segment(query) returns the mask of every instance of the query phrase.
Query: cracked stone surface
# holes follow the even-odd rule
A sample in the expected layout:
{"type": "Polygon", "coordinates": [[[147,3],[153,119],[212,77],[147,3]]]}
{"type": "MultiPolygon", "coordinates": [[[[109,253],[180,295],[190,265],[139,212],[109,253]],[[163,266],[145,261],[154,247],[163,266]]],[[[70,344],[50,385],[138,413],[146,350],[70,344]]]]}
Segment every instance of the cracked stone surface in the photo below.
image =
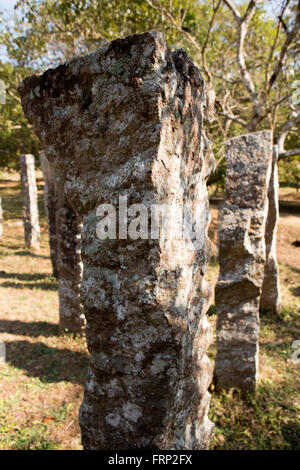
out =
{"type": "Polygon", "coordinates": [[[84,449],[207,449],[212,438],[213,426],[208,417],[212,368],[206,353],[213,336],[205,314],[211,302],[211,289],[204,277],[210,254],[210,244],[207,234],[209,222],[209,206],[206,181],[214,167],[211,145],[204,132],[204,121],[212,116],[214,105],[214,91],[203,82],[199,72],[182,49],[171,53],[162,32],[150,32],[114,41],[94,53],[75,59],[43,74],[26,79],[19,87],[23,108],[47,152],[47,156],[60,172],[68,200],[83,220],[82,255],[84,268],[81,292],[87,323],[87,340],[91,359],[80,416],[84,449]],[[118,209],[119,196],[127,196],[130,207],[133,203],[143,204],[148,208],[153,204],[177,204],[181,209],[188,202],[191,219],[197,213],[200,236],[195,240],[181,237],[171,230],[168,239],[100,239],[95,235],[99,218],[95,213],[100,203],[111,203],[118,209]]]}
{"type": "Polygon", "coordinates": [[[228,141],[226,147],[226,199],[220,216],[219,231],[219,252],[220,272],[215,291],[215,295],[217,314],[217,352],[214,375],[217,390],[239,388],[244,391],[254,389],[256,384],[258,369],[259,307],[266,259],[265,232],[268,210],[268,192],[272,162],[272,132],[266,130],[237,137],[228,141]]]}
{"type": "Polygon", "coordinates": [[[26,247],[33,247],[38,248],[40,244],[40,231],[37,198],[37,189],[35,171],[35,159],[33,155],[29,154],[20,155],[19,160],[20,165],[21,179],[23,202],[23,218],[25,242],[26,247]]]}
{"type": "Polygon", "coordinates": [[[57,230],[56,234],[57,238],[57,254],[58,276],[59,298],[59,314],[60,318],[59,323],[60,330],[66,331],[76,334],[82,334],[86,323],[80,296],[80,289],[82,278],[83,267],[81,257],[81,241],[82,223],[81,218],[74,210],[67,199],[64,190],[64,182],[57,174],[57,181],[56,185],[57,195],[57,211],[56,218],[57,230]]]}
{"type": "Polygon", "coordinates": [[[278,179],[278,170],[277,166],[278,152],[278,146],[273,146],[273,156],[271,176],[269,185],[268,196],[268,215],[266,225],[265,239],[266,247],[266,260],[262,290],[260,302],[260,309],[261,313],[272,314],[276,314],[279,312],[281,305],[281,298],[279,278],[279,270],[277,260],[276,246],[277,226],[279,218],[279,201],[278,190],[279,186],[278,179]]]}
{"type": "Polygon", "coordinates": [[[48,224],[50,251],[53,269],[53,274],[58,278],[59,294],[59,326],[60,330],[78,334],[82,333],[86,323],[80,296],[80,287],[82,280],[81,239],[81,234],[82,224],[80,216],[78,216],[68,201],[64,193],[64,185],[55,169],[46,156],[46,152],[42,151],[39,155],[44,179],[44,196],[45,206],[48,224]]]}

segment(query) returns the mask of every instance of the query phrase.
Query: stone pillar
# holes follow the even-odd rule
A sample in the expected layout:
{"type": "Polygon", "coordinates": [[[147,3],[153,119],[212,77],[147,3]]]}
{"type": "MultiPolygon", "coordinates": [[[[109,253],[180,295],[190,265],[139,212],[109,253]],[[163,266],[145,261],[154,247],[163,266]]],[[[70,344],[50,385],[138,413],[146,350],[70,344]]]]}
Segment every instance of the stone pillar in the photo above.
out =
{"type": "Polygon", "coordinates": [[[37,196],[37,190],[35,172],[35,163],[34,156],[30,154],[26,154],[19,157],[21,176],[23,203],[23,217],[25,240],[25,245],[28,247],[39,247],[40,233],[38,209],[37,196]]]}
{"type": "Polygon", "coordinates": [[[59,326],[61,331],[65,331],[76,334],[81,334],[85,326],[85,318],[80,297],[80,288],[82,280],[81,242],[82,221],[71,206],[64,194],[63,181],[57,176],[57,251],[59,294],[59,309],[60,319],[59,326]]]}
{"type": "Polygon", "coordinates": [[[53,276],[58,278],[57,261],[57,234],[56,225],[57,203],[57,193],[55,171],[53,166],[48,160],[45,155],[44,151],[40,151],[39,155],[44,181],[44,201],[45,209],[47,220],[49,237],[50,255],[52,264],[53,276]]]}
{"type": "Polygon", "coordinates": [[[208,388],[211,382],[212,368],[206,353],[211,341],[211,329],[205,315],[211,300],[211,288],[203,278],[210,255],[210,243],[207,236],[209,220],[209,206],[206,181],[214,166],[211,145],[203,129],[204,120],[211,115],[214,105],[214,92],[204,84],[199,72],[182,49],[171,54],[164,35],[156,31],[114,41],[96,52],[69,62],[42,75],[28,78],[19,87],[24,111],[47,150],[47,156],[62,172],[66,194],[72,205],[83,218],[82,256],[84,268],[81,292],[87,323],[87,339],[91,360],[80,417],[84,449],[207,449],[212,437],[213,425],[207,417],[210,399],[208,388]],[[176,217],[187,207],[187,218],[197,221],[197,238],[180,235],[185,223],[170,224],[166,239],[161,232],[150,235],[148,226],[141,228],[141,239],[128,235],[132,223],[138,225],[136,219],[126,222],[126,202],[131,219],[138,210],[144,214],[143,221],[151,222],[150,211],[155,203],[177,208],[176,217]],[[103,206],[120,217],[116,231],[103,240],[97,237],[100,216],[103,206]]]}
{"type": "Polygon", "coordinates": [[[260,305],[261,313],[276,314],[280,311],[281,299],[279,277],[279,271],[277,262],[276,245],[277,225],[279,217],[278,174],[277,162],[278,156],[278,148],[275,144],[273,148],[273,155],[272,168],[268,194],[268,215],[266,225],[265,239],[266,247],[266,260],[260,305]]]}
{"type": "Polygon", "coordinates": [[[81,232],[82,224],[81,219],[75,212],[66,198],[64,191],[63,182],[54,168],[47,158],[43,150],[40,154],[40,159],[45,182],[44,193],[45,205],[48,223],[50,251],[53,269],[53,275],[59,278],[59,307],[60,319],[59,326],[61,331],[67,331],[76,334],[81,334],[85,325],[85,319],[80,298],[80,287],[82,280],[81,241],[81,232]]]}
{"type": "Polygon", "coordinates": [[[221,216],[219,227],[219,252],[220,272],[215,292],[217,315],[217,353],[215,367],[215,380],[217,389],[239,388],[244,391],[255,388],[258,370],[259,310],[259,305],[264,273],[264,268],[266,259],[265,238],[265,231],[268,209],[268,190],[271,171],[272,157],[272,131],[261,131],[234,138],[228,141],[226,147],[226,197],[221,216]]]}

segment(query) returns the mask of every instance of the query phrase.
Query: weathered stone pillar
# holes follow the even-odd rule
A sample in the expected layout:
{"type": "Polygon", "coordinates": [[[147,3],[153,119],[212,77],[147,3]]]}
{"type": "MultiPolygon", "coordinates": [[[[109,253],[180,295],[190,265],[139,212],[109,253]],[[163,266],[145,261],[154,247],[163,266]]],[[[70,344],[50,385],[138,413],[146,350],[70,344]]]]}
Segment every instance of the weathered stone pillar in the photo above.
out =
{"type": "Polygon", "coordinates": [[[47,150],[47,156],[62,172],[66,194],[72,205],[83,218],[82,254],[84,269],[81,292],[87,321],[87,338],[91,360],[80,417],[83,444],[86,449],[206,449],[211,441],[213,426],[207,416],[210,399],[208,390],[213,370],[206,353],[211,341],[211,329],[205,315],[211,299],[210,285],[203,279],[210,254],[210,244],[208,238],[209,208],[206,180],[214,165],[211,145],[204,133],[203,122],[211,114],[214,104],[214,92],[205,86],[199,71],[182,50],[170,53],[163,33],[151,32],[114,41],[96,52],[69,62],[42,75],[27,78],[19,88],[24,111],[47,150]],[[183,222],[171,223],[166,238],[161,234],[150,237],[149,226],[137,240],[127,234],[126,203],[130,219],[138,210],[146,215],[146,221],[150,223],[151,205],[162,204],[178,208],[176,216],[187,206],[188,218],[197,221],[197,238],[182,237],[183,222]],[[96,236],[102,204],[111,204],[120,217],[115,236],[102,240],[96,236]]]}
{"type": "Polygon", "coordinates": [[[82,280],[81,241],[81,235],[82,223],[81,218],[77,215],[65,196],[63,182],[54,168],[47,158],[43,150],[40,154],[40,159],[45,182],[44,191],[45,205],[48,223],[50,251],[53,269],[53,275],[59,278],[59,307],[60,319],[59,326],[61,331],[67,331],[76,334],[82,333],[85,325],[85,319],[80,298],[80,287],[82,280]]]}
{"type": "Polygon", "coordinates": [[[268,190],[271,171],[272,157],[272,131],[262,131],[245,135],[229,140],[226,147],[226,197],[221,216],[219,227],[219,252],[220,272],[215,292],[217,315],[217,353],[215,367],[215,380],[217,389],[239,388],[244,391],[253,389],[256,383],[258,367],[259,307],[266,258],[265,239],[265,228],[268,210],[268,190]]]}
{"type": "Polygon", "coordinates": [[[39,155],[44,181],[44,203],[47,220],[49,237],[50,255],[52,264],[53,276],[58,278],[57,259],[57,229],[56,225],[57,205],[58,204],[57,197],[57,192],[55,172],[53,165],[49,162],[45,155],[44,151],[40,151],[39,155]]]}
{"type": "Polygon", "coordinates": [[[40,233],[38,209],[37,196],[37,190],[35,172],[35,162],[34,155],[29,154],[19,156],[21,176],[23,203],[23,217],[25,240],[25,245],[28,247],[39,247],[40,233]]]}
{"type": "Polygon", "coordinates": [[[60,321],[59,326],[61,331],[67,331],[76,334],[81,334],[86,323],[80,296],[80,288],[82,280],[81,242],[82,221],[71,206],[66,197],[64,191],[64,184],[60,177],[57,176],[57,252],[58,272],[59,294],[59,307],[60,321]]]}
{"type": "Polygon", "coordinates": [[[280,311],[281,299],[279,277],[279,271],[277,262],[276,245],[277,225],[279,217],[278,176],[277,160],[278,158],[278,148],[275,144],[273,148],[273,156],[271,176],[269,185],[268,196],[268,215],[266,225],[265,239],[266,247],[266,260],[263,285],[260,302],[260,307],[261,313],[273,313],[277,314],[280,311]]]}

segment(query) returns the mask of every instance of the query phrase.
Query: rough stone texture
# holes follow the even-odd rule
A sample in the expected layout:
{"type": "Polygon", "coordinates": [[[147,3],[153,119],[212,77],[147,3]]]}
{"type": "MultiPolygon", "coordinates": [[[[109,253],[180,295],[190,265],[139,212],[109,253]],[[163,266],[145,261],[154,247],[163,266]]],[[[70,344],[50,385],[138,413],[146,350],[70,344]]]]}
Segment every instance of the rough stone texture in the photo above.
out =
{"type": "Polygon", "coordinates": [[[203,121],[213,113],[214,91],[205,86],[200,73],[182,50],[170,53],[163,33],[151,32],[114,41],[96,52],[69,62],[40,76],[29,77],[19,88],[24,111],[48,151],[47,156],[62,173],[67,197],[83,218],[82,254],[84,269],[81,292],[87,321],[87,338],[91,360],[80,417],[84,449],[201,449],[209,447],[214,426],[207,417],[210,395],[207,390],[211,381],[212,367],[206,353],[211,341],[211,329],[205,315],[211,300],[211,288],[203,278],[210,254],[210,243],[208,239],[209,207],[206,180],[214,166],[211,144],[204,134],[203,121]],[[182,208],[184,203],[191,202],[190,217],[200,208],[198,215],[200,237],[199,244],[179,237],[174,229],[169,232],[169,239],[112,239],[101,240],[96,237],[97,216],[96,209],[100,203],[111,203],[118,207],[119,196],[128,196],[128,204],[142,203],[149,207],[154,203],[177,204],[182,208]]]}
{"type": "Polygon", "coordinates": [[[58,173],[48,159],[44,151],[40,152],[40,159],[45,183],[44,188],[44,194],[45,206],[48,223],[50,251],[54,276],[59,277],[59,304],[60,320],[59,325],[61,330],[67,330],[75,334],[81,334],[85,325],[85,319],[80,298],[80,287],[82,280],[81,241],[81,235],[82,223],[81,218],[77,215],[65,196],[63,183],[60,179],[58,173]]]}
{"type": "Polygon", "coordinates": [[[35,172],[35,160],[33,155],[29,154],[20,155],[19,159],[21,175],[23,202],[23,217],[25,241],[25,245],[28,247],[39,247],[40,233],[37,197],[37,190],[35,172]]]}
{"type": "Polygon", "coordinates": [[[277,224],[279,218],[278,175],[277,161],[278,155],[278,146],[273,146],[273,156],[271,176],[269,185],[268,196],[268,215],[266,225],[265,239],[266,247],[266,260],[263,285],[260,302],[260,312],[270,314],[276,314],[280,311],[281,299],[279,277],[279,271],[277,262],[276,247],[277,224]]]}
{"type": "Polygon", "coordinates": [[[60,320],[59,325],[61,330],[67,331],[76,334],[81,334],[84,328],[86,323],[80,296],[80,288],[82,280],[82,272],[83,268],[81,258],[81,241],[82,221],[71,206],[66,197],[64,191],[64,183],[57,175],[57,254],[58,272],[59,294],[59,308],[60,320]]]}
{"type": "Polygon", "coordinates": [[[50,255],[52,264],[52,268],[54,277],[58,277],[57,258],[57,235],[56,218],[58,201],[57,200],[57,190],[56,183],[55,170],[52,164],[48,160],[45,155],[45,154],[42,150],[39,155],[44,181],[44,203],[48,226],[49,239],[50,251],[50,255]]]}
{"type": "Polygon", "coordinates": [[[264,268],[266,259],[265,238],[265,228],[268,210],[268,189],[271,171],[272,157],[272,131],[261,131],[234,138],[228,141],[226,147],[226,197],[221,216],[219,227],[219,252],[220,272],[215,291],[215,295],[217,314],[217,353],[215,367],[215,381],[217,389],[239,388],[244,391],[255,388],[258,370],[259,308],[259,304],[264,274],[264,268]]]}
{"type": "Polygon", "coordinates": [[[0,240],[2,240],[3,234],[3,215],[2,204],[2,200],[0,196],[0,240]]]}

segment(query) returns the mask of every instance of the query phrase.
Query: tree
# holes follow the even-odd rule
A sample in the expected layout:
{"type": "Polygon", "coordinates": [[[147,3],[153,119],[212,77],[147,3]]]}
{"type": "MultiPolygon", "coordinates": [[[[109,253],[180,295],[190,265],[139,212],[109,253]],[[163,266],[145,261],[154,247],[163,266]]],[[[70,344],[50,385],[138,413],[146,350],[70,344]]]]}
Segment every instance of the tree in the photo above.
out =
{"type": "MultiPolygon", "coordinates": [[[[296,126],[299,121],[299,109],[296,97],[300,91],[299,60],[299,48],[300,0],[246,0],[237,6],[232,0],[59,0],[19,0],[16,6],[17,14],[13,22],[6,22],[1,34],[2,43],[6,44],[9,57],[21,67],[42,70],[66,60],[76,54],[84,54],[97,48],[117,37],[153,29],[160,29],[165,33],[171,47],[184,47],[198,64],[206,79],[212,83],[217,94],[217,119],[210,127],[210,137],[214,141],[218,158],[223,156],[223,143],[228,137],[265,128],[271,128],[280,148],[280,158],[298,154],[300,147],[300,138],[296,133],[296,126]],[[275,13],[271,16],[266,13],[266,7],[275,5],[275,13]]],[[[223,170],[220,165],[218,173],[222,178],[223,170]]]]}
{"type": "Polygon", "coordinates": [[[268,1],[250,0],[237,7],[232,0],[216,0],[201,3],[207,7],[211,4],[209,19],[205,35],[199,36],[197,29],[183,27],[184,14],[178,21],[160,0],[145,0],[150,8],[161,11],[179,33],[183,35],[194,50],[194,54],[201,64],[201,68],[209,81],[213,82],[218,98],[218,124],[224,139],[229,135],[239,134],[243,128],[251,132],[267,127],[272,129],[279,146],[279,158],[300,154],[300,140],[294,141],[296,148],[285,150],[284,145],[286,137],[299,121],[300,113],[299,100],[294,98],[300,93],[299,67],[300,49],[300,0],[283,0],[277,4],[278,15],[276,19],[266,17],[265,5],[273,3],[268,1]]]}
{"type": "Polygon", "coordinates": [[[17,85],[27,76],[32,74],[32,70],[18,66],[14,66],[10,63],[0,63],[0,80],[4,83],[5,89],[5,103],[0,104],[0,166],[4,167],[7,166],[14,167],[18,166],[18,155],[21,153],[31,153],[36,154],[37,150],[39,146],[38,141],[24,115],[21,105],[19,96],[17,92],[17,85]]]}

